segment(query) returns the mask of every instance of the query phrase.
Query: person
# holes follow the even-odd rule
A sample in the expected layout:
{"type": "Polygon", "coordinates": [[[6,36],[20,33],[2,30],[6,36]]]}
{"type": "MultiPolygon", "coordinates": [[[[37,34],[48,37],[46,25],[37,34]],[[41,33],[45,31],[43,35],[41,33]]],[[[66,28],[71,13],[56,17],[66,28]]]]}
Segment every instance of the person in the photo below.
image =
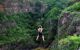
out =
{"type": "Polygon", "coordinates": [[[37,40],[41,37],[44,42],[45,40],[44,41],[43,29],[41,25],[40,25],[38,29],[37,28],[38,34],[36,40],[37,40]]]}

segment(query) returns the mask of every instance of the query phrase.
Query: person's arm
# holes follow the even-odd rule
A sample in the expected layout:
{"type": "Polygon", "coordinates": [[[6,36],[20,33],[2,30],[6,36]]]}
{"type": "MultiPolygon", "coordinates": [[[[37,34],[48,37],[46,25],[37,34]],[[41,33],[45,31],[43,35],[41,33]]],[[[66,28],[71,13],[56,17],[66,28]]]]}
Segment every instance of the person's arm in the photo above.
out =
{"type": "Polygon", "coordinates": [[[45,41],[44,36],[43,34],[42,38],[44,42],[45,41]]]}
{"type": "Polygon", "coordinates": [[[36,39],[37,41],[39,37],[39,34],[36,39]]]}
{"type": "MultiPolygon", "coordinates": [[[[42,37],[43,41],[45,41],[44,36],[43,34],[42,37]]],[[[42,27],[42,31],[43,33],[43,29],[42,27]]]]}

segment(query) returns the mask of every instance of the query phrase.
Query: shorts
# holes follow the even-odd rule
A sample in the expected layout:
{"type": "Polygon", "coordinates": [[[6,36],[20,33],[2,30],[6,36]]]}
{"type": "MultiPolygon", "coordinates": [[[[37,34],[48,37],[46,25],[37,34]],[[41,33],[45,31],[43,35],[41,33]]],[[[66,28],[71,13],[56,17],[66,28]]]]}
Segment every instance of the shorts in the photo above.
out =
{"type": "Polygon", "coordinates": [[[41,41],[42,40],[42,36],[43,36],[42,32],[38,32],[39,39],[37,39],[41,41]]]}
{"type": "Polygon", "coordinates": [[[43,36],[42,32],[38,32],[39,37],[42,37],[43,36]]]}

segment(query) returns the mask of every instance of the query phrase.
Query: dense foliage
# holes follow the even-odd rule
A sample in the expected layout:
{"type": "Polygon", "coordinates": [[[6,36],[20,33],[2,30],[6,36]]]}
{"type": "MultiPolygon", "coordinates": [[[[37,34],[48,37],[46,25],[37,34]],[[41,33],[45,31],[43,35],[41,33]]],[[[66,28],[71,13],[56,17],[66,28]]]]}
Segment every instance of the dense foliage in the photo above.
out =
{"type": "Polygon", "coordinates": [[[24,40],[27,41],[30,38],[32,37],[29,35],[29,29],[26,30],[26,28],[28,28],[29,26],[25,26],[28,25],[28,23],[27,20],[30,20],[28,18],[30,18],[30,16],[28,14],[25,15],[25,14],[23,14],[22,13],[20,14],[20,13],[19,14],[15,14],[16,15],[6,16],[6,15],[4,15],[0,17],[0,21],[1,23],[0,23],[1,25],[0,26],[2,30],[1,30],[0,34],[2,34],[0,35],[0,46],[1,44],[12,43],[12,42],[17,42],[21,40],[24,40]],[[24,25],[24,27],[22,25],[24,25]],[[24,16],[22,17],[22,16],[24,16]],[[25,24],[27,24],[25,25],[25,24]],[[28,32],[28,33],[27,32],[28,32]],[[26,34],[27,33],[27,34],[26,34]],[[12,40],[13,39],[13,40],[12,40]]]}
{"type": "MultiPolygon", "coordinates": [[[[5,9],[6,10],[5,12],[1,12],[0,15],[0,31],[1,29],[0,34],[0,45],[5,47],[2,47],[3,48],[7,48],[7,50],[9,50],[10,47],[10,50],[23,50],[23,48],[27,48],[26,49],[28,48],[28,50],[39,46],[38,42],[40,41],[36,41],[36,37],[38,33],[37,30],[38,26],[41,25],[43,26],[44,30],[43,29],[43,34],[45,38],[45,40],[42,44],[41,42],[40,44],[42,47],[44,42],[44,47],[49,47],[50,49],[51,50],[77,50],[80,46],[80,29],[79,31],[80,25],[80,2],[77,1],[79,0],[33,0],[35,1],[31,0],[28,1],[26,0],[27,1],[23,0],[23,1],[22,0],[18,1],[17,0],[16,4],[13,4],[13,5],[17,7],[16,10],[18,10],[17,12],[15,10],[13,7],[11,10],[5,9]],[[28,12],[24,11],[21,10],[24,8],[25,8],[26,5],[29,10],[28,12]],[[22,9],[20,9],[19,8],[17,5],[16,6],[17,3],[20,7],[21,8],[22,6],[22,9]],[[9,13],[6,11],[11,11],[12,13],[9,13]],[[12,47],[13,46],[17,46],[16,47],[12,47]],[[11,47],[8,46],[9,44],[11,47]],[[19,10],[20,10],[22,11],[20,12],[19,10]],[[4,46],[6,46],[7,44],[7,47],[4,46]],[[14,13],[12,12],[16,12],[14,13]]],[[[1,0],[0,3],[1,4],[5,1],[3,0],[4,1],[1,0]]],[[[12,1],[10,0],[11,3],[13,3],[13,0],[12,1]]]]}
{"type": "Polygon", "coordinates": [[[65,38],[60,40],[59,43],[59,50],[64,50],[62,49],[69,50],[77,50],[80,45],[80,36],[73,35],[75,36],[69,36],[65,38]]]}

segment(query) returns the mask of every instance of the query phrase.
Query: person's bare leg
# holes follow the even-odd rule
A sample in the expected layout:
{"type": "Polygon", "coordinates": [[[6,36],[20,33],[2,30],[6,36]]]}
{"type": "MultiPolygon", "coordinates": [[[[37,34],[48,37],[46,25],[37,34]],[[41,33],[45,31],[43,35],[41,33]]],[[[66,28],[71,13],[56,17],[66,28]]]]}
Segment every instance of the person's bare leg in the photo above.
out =
{"type": "Polygon", "coordinates": [[[45,41],[44,36],[43,34],[42,37],[43,41],[45,41]]]}
{"type": "Polygon", "coordinates": [[[39,37],[39,34],[36,39],[37,41],[39,37]]]}

